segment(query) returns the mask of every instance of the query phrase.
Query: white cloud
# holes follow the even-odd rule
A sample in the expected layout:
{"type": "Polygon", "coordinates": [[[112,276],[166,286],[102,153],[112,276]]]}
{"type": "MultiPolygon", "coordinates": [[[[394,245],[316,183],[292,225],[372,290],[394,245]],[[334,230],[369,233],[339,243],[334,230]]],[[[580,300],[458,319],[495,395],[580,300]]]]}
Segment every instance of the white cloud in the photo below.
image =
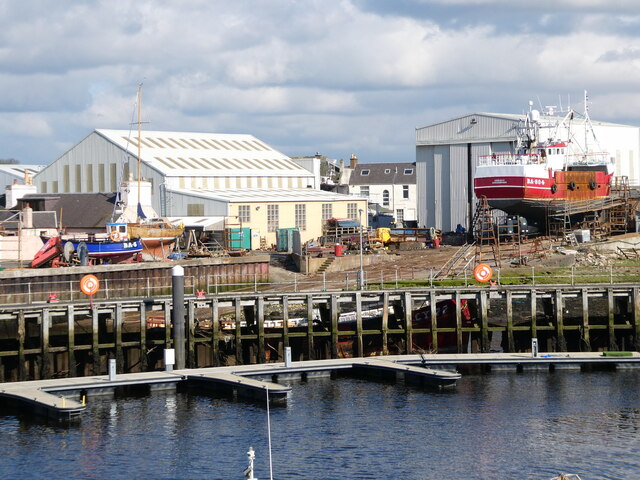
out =
{"type": "Polygon", "coordinates": [[[542,0],[533,3],[508,0],[466,0],[389,2],[374,0],[246,1],[170,0],[99,0],[91,2],[28,0],[17,2],[0,1],[0,139],[4,149],[0,156],[48,163],[95,128],[128,128],[138,83],[144,81],[143,115],[150,123],[144,128],[252,133],[291,155],[319,152],[346,159],[352,153],[371,160],[413,161],[414,128],[474,111],[519,112],[535,96],[554,99],[569,92],[577,98],[584,87],[592,91],[594,118],[640,123],[640,106],[635,92],[640,74],[640,8],[636,1],[542,0]],[[598,96],[612,107],[598,112],[598,96]],[[16,141],[16,137],[33,134],[32,142],[16,141]]]}

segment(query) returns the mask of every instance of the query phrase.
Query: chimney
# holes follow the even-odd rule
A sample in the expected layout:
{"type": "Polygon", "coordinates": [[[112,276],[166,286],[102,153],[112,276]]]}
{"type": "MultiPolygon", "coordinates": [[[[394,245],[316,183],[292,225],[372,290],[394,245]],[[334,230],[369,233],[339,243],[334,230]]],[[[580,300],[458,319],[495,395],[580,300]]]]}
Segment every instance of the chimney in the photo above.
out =
{"type": "Polygon", "coordinates": [[[350,163],[349,168],[354,169],[355,169],[356,166],[358,162],[358,159],[356,155],[354,154],[352,154],[350,158],[350,163]]]}

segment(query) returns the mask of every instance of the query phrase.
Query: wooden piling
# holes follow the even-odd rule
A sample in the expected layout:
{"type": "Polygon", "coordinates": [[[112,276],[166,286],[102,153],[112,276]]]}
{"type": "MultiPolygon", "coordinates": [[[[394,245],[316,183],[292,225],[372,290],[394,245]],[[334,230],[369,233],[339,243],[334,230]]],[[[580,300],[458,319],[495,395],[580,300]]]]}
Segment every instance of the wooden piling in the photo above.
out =
{"type": "Polygon", "coordinates": [[[356,314],[356,349],[354,355],[360,356],[360,357],[364,356],[363,339],[362,311],[362,297],[361,292],[355,292],[356,314]]]}
{"type": "Polygon", "coordinates": [[[94,307],[91,311],[91,328],[92,346],[91,344],[92,352],[92,375],[101,375],[101,367],[99,345],[99,311],[97,307],[94,307]]]}
{"type": "Polygon", "coordinates": [[[512,291],[508,290],[506,293],[506,306],[507,324],[506,328],[507,338],[507,346],[508,352],[514,352],[515,350],[514,336],[513,313],[513,296],[512,291]]]}
{"type": "Polygon", "coordinates": [[[212,359],[211,364],[216,367],[221,365],[220,358],[220,335],[219,312],[219,302],[217,297],[212,299],[211,307],[212,325],[211,348],[212,359]]]}
{"type": "Polygon", "coordinates": [[[67,308],[67,326],[68,328],[67,353],[68,368],[69,376],[73,377],[77,376],[76,370],[75,347],[75,312],[74,305],[70,304],[67,308]]]}
{"type": "Polygon", "coordinates": [[[589,315],[589,304],[588,291],[585,287],[581,289],[582,305],[582,329],[581,336],[585,346],[585,350],[590,352],[590,338],[589,315]]]}
{"type": "Polygon", "coordinates": [[[339,316],[337,296],[336,294],[331,294],[330,299],[330,307],[331,329],[331,357],[335,359],[339,358],[339,337],[338,322],[339,316]]]}
{"type": "Polygon", "coordinates": [[[478,300],[480,307],[480,316],[481,314],[480,323],[481,334],[480,343],[480,351],[483,353],[488,353],[490,349],[489,333],[488,320],[488,296],[486,290],[481,290],[478,294],[478,300]]]}
{"type": "Polygon", "coordinates": [[[405,354],[412,354],[414,350],[413,347],[413,339],[412,316],[412,311],[413,307],[412,300],[412,294],[409,292],[405,292],[403,296],[404,303],[403,306],[403,313],[404,317],[403,320],[405,332],[405,354]]]}

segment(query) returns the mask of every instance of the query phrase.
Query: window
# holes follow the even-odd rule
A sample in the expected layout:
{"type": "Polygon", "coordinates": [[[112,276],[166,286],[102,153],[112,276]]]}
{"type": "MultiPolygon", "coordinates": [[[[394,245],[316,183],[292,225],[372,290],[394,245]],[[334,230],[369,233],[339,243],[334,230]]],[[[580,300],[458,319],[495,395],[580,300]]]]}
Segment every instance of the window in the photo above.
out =
{"type": "Polygon", "coordinates": [[[275,232],[279,227],[279,205],[267,205],[267,216],[268,232],[275,232]]]}
{"type": "Polygon", "coordinates": [[[384,174],[388,174],[392,171],[389,169],[385,169],[384,172],[384,174]]]}
{"type": "Polygon", "coordinates": [[[404,175],[412,175],[413,173],[413,169],[404,169],[404,175]]]}
{"type": "Polygon", "coordinates": [[[409,185],[403,185],[403,199],[409,199],[409,185]]]}
{"type": "Polygon", "coordinates": [[[390,198],[388,190],[384,190],[383,193],[383,206],[389,206],[389,198],[390,198]]]}
{"type": "Polygon", "coordinates": [[[75,172],[75,192],[78,193],[82,192],[82,174],[81,176],[82,166],[80,165],[76,165],[75,172]]]}
{"type": "Polygon", "coordinates": [[[361,171],[361,175],[364,176],[368,176],[370,172],[370,170],[368,169],[364,169],[361,171]]]}
{"type": "Polygon", "coordinates": [[[47,183],[48,182],[44,181],[40,183],[40,192],[43,193],[47,193],[47,183]]]}
{"type": "Polygon", "coordinates": [[[240,222],[245,223],[249,223],[250,221],[250,205],[239,205],[238,208],[238,215],[240,222]]]}
{"type": "Polygon", "coordinates": [[[106,191],[105,186],[105,165],[103,164],[99,164],[98,167],[98,191],[100,192],[104,192],[106,191]]]}
{"type": "Polygon", "coordinates": [[[370,187],[368,186],[360,186],[360,194],[368,198],[370,194],[370,187]]]}
{"type": "Polygon", "coordinates": [[[399,222],[403,222],[404,220],[404,209],[397,209],[396,212],[396,221],[399,222]]]}
{"type": "Polygon", "coordinates": [[[190,216],[204,216],[204,204],[187,204],[187,215],[190,216]]]}
{"type": "Polygon", "coordinates": [[[330,203],[323,203],[322,206],[322,218],[323,220],[327,220],[333,217],[332,208],[333,205],[330,203]]]}
{"type": "Polygon", "coordinates": [[[299,228],[302,231],[306,230],[306,204],[295,204],[295,226],[299,228]]]}
{"type": "Polygon", "coordinates": [[[64,165],[63,168],[63,185],[64,193],[69,193],[70,185],[69,186],[70,176],[70,169],[69,165],[64,165]]]}
{"type": "Polygon", "coordinates": [[[357,203],[348,203],[347,206],[347,217],[350,219],[358,219],[358,210],[357,203]]]}
{"type": "Polygon", "coordinates": [[[93,171],[93,164],[89,164],[85,166],[86,172],[87,192],[94,192],[93,171]]]}
{"type": "MultiPolygon", "coordinates": [[[[117,167],[116,163],[110,163],[109,166],[109,172],[110,178],[109,176],[110,184],[110,191],[113,192],[118,191],[117,178],[117,167]]],[[[127,176],[123,176],[123,178],[128,178],[128,174],[127,176]]]]}

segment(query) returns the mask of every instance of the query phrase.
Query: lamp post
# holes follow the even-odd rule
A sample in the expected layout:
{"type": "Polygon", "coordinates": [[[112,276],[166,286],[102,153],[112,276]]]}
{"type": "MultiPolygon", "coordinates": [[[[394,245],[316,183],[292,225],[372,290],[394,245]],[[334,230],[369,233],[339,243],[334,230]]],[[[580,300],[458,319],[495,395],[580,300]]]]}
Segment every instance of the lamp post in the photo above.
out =
{"type": "Polygon", "coordinates": [[[363,231],[362,216],[363,210],[359,208],[360,228],[359,236],[360,240],[360,249],[359,253],[360,257],[360,262],[359,283],[359,289],[362,290],[364,289],[364,282],[363,259],[363,231]]]}

